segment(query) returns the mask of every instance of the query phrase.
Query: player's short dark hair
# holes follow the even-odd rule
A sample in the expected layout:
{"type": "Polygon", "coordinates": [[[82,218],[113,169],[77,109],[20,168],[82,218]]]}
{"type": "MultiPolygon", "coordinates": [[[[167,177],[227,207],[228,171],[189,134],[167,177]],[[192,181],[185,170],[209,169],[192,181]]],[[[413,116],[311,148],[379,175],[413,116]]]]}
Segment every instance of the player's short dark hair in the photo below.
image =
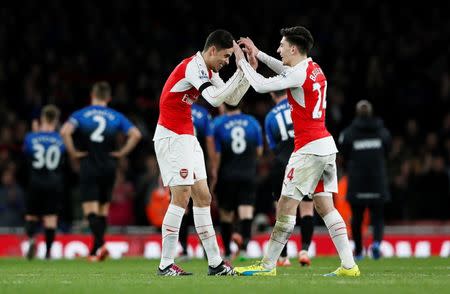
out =
{"type": "Polygon", "coordinates": [[[43,107],[41,113],[41,118],[45,119],[46,121],[50,123],[56,122],[59,120],[60,114],[60,110],[54,105],[50,104],[43,107]]]}
{"type": "Polygon", "coordinates": [[[300,52],[308,55],[314,44],[314,40],[309,30],[302,26],[294,26],[296,27],[284,28],[280,30],[281,35],[291,44],[296,46],[300,52]]]}
{"type": "Polygon", "coordinates": [[[212,46],[214,46],[219,50],[232,48],[233,46],[233,41],[234,39],[230,32],[226,31],[227,30],[218,29],[209,34],[209,35],[206,40],[203,51],[204,50],[205,51],[212,46]]]}
{"type": "Polygon", "coordinates": [[[275,96],[279,97],[286,96],[287,94],[287,93],[286,89],[282,89],[282,90],[271,91],[273,92],[275,96]]]}
{"type": "Polygon", "coordinates": [[[105,81],[99,81],[101,82],[96,82],[92,87],[92,92],[91,90],[92,95],[101,100],[106,100],[110,98],[111,98],[111,87],[109,83],[105,81]]]}

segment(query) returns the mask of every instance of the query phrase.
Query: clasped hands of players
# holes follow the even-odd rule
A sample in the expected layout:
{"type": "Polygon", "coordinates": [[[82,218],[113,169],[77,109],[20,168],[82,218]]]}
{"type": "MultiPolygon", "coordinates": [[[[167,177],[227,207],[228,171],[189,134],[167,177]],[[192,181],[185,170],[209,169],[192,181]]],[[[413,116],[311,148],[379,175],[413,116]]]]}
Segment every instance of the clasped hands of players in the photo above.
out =
{"type": "Polygon", "coordinates": [[[245,58],[245,54],[247,55],[247,59],[251,66],[256,70],[256,69],[258,65],[258,61],[256,57],[259,50],[254,44],[252,40],[248,37],[241,37],[237,42],[233,42],[234,54],[235,54],[236,62],[237,65],[240,69],[239,62],[240,60],[245,58]],[[242,48],[239,46],[243,45],[244,47],[242,48]]]}
{"type": "Polygon", "coordinates": [[[246,38],[242,37],[236,42],[234,40],[233,44],[234,52],[236,60],[236,64],[238,68],[240,68],[239,63],[240,59],[245,59],[245,54],[247,55],[247,59],[250,65],[256,70],[258,66],[258,61],[256,57],[257,54],[259,50],[256,47],[251,39],[247,37],[246,38]],[[241,48],[240,45],[244,45],[244,48],[241,48]]]}

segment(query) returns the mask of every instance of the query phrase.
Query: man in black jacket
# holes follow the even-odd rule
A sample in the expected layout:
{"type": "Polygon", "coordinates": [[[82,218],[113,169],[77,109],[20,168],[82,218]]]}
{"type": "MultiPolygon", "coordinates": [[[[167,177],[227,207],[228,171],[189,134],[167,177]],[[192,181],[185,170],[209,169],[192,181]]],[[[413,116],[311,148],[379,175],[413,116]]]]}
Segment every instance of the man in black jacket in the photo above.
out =
{"type": "Polygon", "coordinates": [[[364,211],[368,206],[370,212],[373,231],[372,256],[375,260],[381,257],[380,250],[380,246],[383,236],[384,203],[390,198],[387,175],[385,164],[385,158],[389,151],[391,143],[391,136],[388,130],[384,126],[382,120],[373,116],[371,103],[366,100],[360,100],[356,106],[356,116],[352,123],[341,133],[339,139],[340,151],[345,163],[348,176],[348,184],[347,199],[351,205],[352,215],[351,225],[353,238],[355,243],[355,253],[356,259],[363,259],[361,228],[364,211]]]}

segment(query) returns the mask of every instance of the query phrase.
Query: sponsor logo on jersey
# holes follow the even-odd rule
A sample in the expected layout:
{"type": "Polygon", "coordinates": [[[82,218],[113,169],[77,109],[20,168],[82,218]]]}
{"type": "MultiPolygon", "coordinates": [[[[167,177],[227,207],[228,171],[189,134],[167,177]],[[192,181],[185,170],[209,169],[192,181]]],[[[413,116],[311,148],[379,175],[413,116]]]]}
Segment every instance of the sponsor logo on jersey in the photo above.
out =
{"type": "Polygon", "coordinates": [[[184,94],[184,96],[182,98],[182,102],[187,103],[185,104],[191,105],[196,101],[198,96],[193,96],[188,94],[184,94]]]}
{"type": "Polygon", "coordinates": [[[180,169],[179,173],[182,178],[185,179],[187,178],[188,174],[188,169],[184,168],[183,168],[181,169],[180,169]]]}

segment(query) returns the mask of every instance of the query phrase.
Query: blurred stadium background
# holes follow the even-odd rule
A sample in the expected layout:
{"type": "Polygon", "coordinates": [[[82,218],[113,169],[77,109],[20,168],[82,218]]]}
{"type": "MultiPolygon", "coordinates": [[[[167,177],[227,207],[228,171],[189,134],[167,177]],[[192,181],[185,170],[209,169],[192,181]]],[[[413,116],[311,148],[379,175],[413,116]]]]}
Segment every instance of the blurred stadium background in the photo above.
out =
{"type": "MultiPolygon", "coordinates": [[[[43,105],[53,103],[61,108],[63,121],[73,111],[88,104],[90,87],[94,81],[107,80],[112,84],[114,97],[111,106],[123,112],[133,120],[144,134],[144,139],[127,159],[121,162],[113,195],[108,239],[116,249],[112,250],[112,256],[135,255],[158,258],[160,249],[158,229],[151,225],[146,214],[146,207],[153,191],[158,188],[158,170],[151,141],[158,116],[158,99],[165,79],[179,61],[201,49],[208,33],[217,28],[228,29],[235,37],[250,36],[260,48],[274,56],[280,37],[279,28],[302,24],[310,29],[316,41],[312,56],[322,67],[329,80],[327,118],[327,126],[335,139],[354,117],[354,108],[357,101],[367,99],[373,103],[375,114],[381,117],[393,135],[393,147],[388,159],[389,178],[392,200],[386,204],[386,243],[383,250],[387,256],[405,256],[450,255],[450,97],[449,48],[450,20],[444,8],[410,3],[406,6],[386,1],[361,1],[356,5],[341,1],[331,1],[319,4],[303,1],[281,2],[261,0],[256,4],[245,1],[237,3],[209,2],[201,8],[184,1],[170,1],[164,5],[149,1],[39,1],[25,0],[2,3],[0,14],[0,256],[20,256],[24,249],[23,219],[26,176],[22,146],[25,133],[30,130],[32,120],[37,118],[43,105]]],[[[83,244],[91,244],[80,210],[77,165],[67,165],[64,199],[60,212],[59,235],[53,249],[54,257],[72,257],[85,254],[83,244]]],[[[267,178],[270,156],[264,156],[259,165],[258,191],[255,224],[255,257],[260,250],[274,219],[267,178]]],[[[244,99],[243,109],[262,122],[271,105],[270,95],[260,95],[250,90],[244,99]]],[[[319,218],[314,239],[317,255],[331,255],[335,252],[319,218]]],[[[190,239],[192,254],[201,255],[196,238],[193,234],[190,239]]],[[[232,63],[221,75],[226,78],[236,66],[232,63]]],[[[209,108],[213,116],[218,113],[215,109],[209,108]]]]}

